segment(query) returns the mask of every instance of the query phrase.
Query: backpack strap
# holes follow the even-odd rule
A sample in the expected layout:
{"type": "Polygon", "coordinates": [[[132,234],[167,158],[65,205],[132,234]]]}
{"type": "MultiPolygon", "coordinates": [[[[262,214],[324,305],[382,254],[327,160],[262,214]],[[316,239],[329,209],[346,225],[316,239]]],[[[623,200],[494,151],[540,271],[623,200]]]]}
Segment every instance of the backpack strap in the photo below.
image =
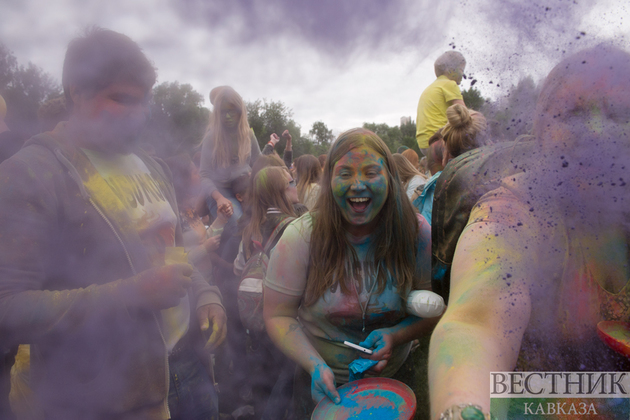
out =
{"type": "Polygon", "coordinates": [[[263,252],[268,255],[271,248],[276,241],[276,238],[280,236],[284,231],[288,224],[295,220],[295,217],[286,217],[277,224],[267,241],[264,248],[263,252]]]}
{"type": "Polygon", "coordinates": [[[412,194],[410,201],[413,203],[417,198],[421,196],[422,192],[423,192],[426,185],[426,183],[421,185],[420,185],[417,187],[416,188],[412,194]]]}

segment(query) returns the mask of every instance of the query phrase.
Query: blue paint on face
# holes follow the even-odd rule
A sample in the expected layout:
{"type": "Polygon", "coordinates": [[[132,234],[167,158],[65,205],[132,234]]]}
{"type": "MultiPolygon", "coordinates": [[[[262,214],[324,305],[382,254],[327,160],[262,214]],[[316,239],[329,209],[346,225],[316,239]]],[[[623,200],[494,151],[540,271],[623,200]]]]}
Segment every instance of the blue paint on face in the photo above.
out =
{"type": "Polygon", "coordinates": [[[356,236],[362,236],[370,234],[374,229],[378,220],[378,216],[386,201],[388,194],[388,177],[384,158],[371,148],[367,146],[361,146],[351,150],[335,163],[331,185],[336,203],[340,208],[344,218],[350,225],[349,232],[356,236]]]}

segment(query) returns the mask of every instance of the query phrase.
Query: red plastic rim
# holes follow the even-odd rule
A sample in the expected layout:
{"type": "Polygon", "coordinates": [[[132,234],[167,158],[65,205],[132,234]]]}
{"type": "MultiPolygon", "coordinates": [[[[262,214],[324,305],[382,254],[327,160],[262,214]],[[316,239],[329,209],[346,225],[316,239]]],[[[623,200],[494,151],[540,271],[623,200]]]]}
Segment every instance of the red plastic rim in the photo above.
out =
{"type": "Polygon", "coordinates": [[[602,321],[598,323],[597,328],[598,335],[602,341],[614,350],[630,359],[630,323],[621,321],[602,321]]]}
{"type": "Polygon", "coordinates": [[[416,410],[416,398],[412,390],[402,382],[388,378],[367,378],[351,382],[337,388],[342,400],[339,405],[334,404],[329,398],[324,398],[315,409],[312,416],[312,420],[339,420],[352,418],[358,420],[366,419],[393,420],[408,420],[413,418],[416,410]]]}

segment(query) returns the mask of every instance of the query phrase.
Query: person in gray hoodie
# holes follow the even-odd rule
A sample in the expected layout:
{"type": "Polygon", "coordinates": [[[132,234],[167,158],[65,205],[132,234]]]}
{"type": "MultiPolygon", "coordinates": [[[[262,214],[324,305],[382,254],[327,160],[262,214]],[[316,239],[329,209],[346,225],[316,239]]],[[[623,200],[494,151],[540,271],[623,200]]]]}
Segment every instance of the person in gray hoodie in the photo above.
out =
{"type": "MultiPolygon", "coordinates": [[[[139,135],[149,115],[148,101],[157,73],[138,45],[123,34],[94,27],[70,43],[65,57],[62,82],[71,117],[53,130],[31,138],[18,153],[0,165],[0,340],[6,345],[31,344],[31,386],[35,400],[49,419],[163,419],[185,417],[188,413],[181,396],[203,388],[202,398],[211,399],[205,407],[217,402],[208,373],[202,371],[205,357],[195,350],[214,347],[224,339],[226,318],[217,287],[209,285],[187,261],[181,247],[181,229],[169,169],[137,147],[139,135]],[[209,387],[198,379],[205,374],[209,387]],[[213,332],[207,339],[202,330],[213,332]]],[[[207,417],[218,416],[216,408],[207,417]]]]}

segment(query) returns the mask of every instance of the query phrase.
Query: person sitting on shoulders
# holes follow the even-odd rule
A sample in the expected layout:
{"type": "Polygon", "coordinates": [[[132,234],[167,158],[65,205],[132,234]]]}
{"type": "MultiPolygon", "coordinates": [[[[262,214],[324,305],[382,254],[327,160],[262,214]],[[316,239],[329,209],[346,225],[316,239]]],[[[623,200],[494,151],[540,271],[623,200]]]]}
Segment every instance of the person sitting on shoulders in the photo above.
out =
{"type": "Polygon", "coordinates": [[[459,88],[466,64],[466,60],[461,53],[454,51],[449,51],[441,55],[435,62],[434,68],[437,79],[423,91],[418,102],[416,126],[416,139],[421,152],[426,155],[428,147],[428,140],[435,132],[447,123],[446,111],[448,107],[457,104],[465,105],[459,88]]]}

